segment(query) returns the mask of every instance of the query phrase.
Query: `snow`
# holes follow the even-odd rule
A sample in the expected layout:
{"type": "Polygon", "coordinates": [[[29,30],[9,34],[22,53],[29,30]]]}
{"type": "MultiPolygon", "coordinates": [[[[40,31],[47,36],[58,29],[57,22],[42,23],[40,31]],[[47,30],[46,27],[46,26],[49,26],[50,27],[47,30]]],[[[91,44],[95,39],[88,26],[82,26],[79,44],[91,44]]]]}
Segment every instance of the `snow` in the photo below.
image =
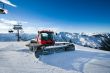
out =
{"type": "Polygon", "coordinates": [[[69,42],[55,42],[55,44],[69,44],[69,42]]]}
{"type": "Polygon", "coordinates": [[[26,42],[0,42],[0,73],[110,73],[110,52],[106,51],[102,51],[102,50],[95,49],[79,46],[75,44],[76,50],[74,51],[64,52],[60,53],[56,53],[49,55],[42,55],[38,60],[35,56],[34,53],[30,52],[28,48],[24,45],[28,43],[26,42]]]}
{"type": "MultiPolygon", "coordinates": [[[[19,42],[21,43],[15,42],[0,42],[0,47],[1,45],[0,50],[0,73],[45,73],[43,72],[48,73],[57,73],[55,72],[59,73],[63,72],[61,73],[72,73],[70,72],[65,70],[52,66],[46,64],[41,61],[35,57],[34,53],[30,52],[28,48],[24,46],[26,45],[25,44],[28,42],[19,42]]],[[[78,72],[74,71],[72,72],[76,73],[78,72]]]]}
{"type": "MultiPolygon", "coordinates": [[[[90,47],[98,49],[102,49],[104,46],[101,45],[104,44],[103,41],[106,42],[106,45],[110,45],[109,44],[105,39],[109,40],[110,39],[109,36],[110,38],[110,33],[73,33],[65,32],[61,32],[57,34],[55,38],[56,41],[63,41],[70,42],[71,39],[71,43],[72,42],[79,45],[83,46],[90,47]]],[[[105,48],[104,48],[105,50],[107,49],[105,48]]]]}
{"type": "Polygon", "coordinates": [[[110,60],[110,52],[99,50],[94,49],[90,48],[86,48],[81,46],[75,45],[76,49],[76,51],[61,53],[56,54],[56,53],[51,55],[43,56],[40,57],[40,61],[42,61],[47,64],[58,67],[62,69],[64,69],[68,71],[73,71],[73,70],[83,73],[106,73],[110,72],[110,64],[109,66],[110,60]]]}

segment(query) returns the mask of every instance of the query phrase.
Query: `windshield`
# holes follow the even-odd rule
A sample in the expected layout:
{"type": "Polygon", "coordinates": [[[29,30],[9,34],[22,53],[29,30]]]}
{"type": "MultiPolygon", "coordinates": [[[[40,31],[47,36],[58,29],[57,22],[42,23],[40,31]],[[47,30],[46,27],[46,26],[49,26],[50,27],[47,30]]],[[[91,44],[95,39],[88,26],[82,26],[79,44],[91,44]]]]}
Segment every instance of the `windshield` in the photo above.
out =
{"type": "Polygon", "coordinates": [[[42,40],[52,40],[53,38],[53,33],[41,33],[42,40]]]}

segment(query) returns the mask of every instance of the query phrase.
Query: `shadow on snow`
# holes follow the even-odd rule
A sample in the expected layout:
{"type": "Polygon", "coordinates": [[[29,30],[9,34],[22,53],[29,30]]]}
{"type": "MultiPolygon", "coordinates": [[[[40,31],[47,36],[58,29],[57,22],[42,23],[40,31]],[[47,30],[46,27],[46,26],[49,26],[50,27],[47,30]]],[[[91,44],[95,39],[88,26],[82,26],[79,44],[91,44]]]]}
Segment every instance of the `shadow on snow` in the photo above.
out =
{"type": "Polygon", "coordinates": [[[76,51],[61,53],[57,53],[49,55],[44,55],[39,58],[39,60],[43,62],[44,63],[48,64],[49,65],[55,66],[66,70],[74,70],[78,71],[83,72],[84,69],[83,69],[86,63],[87,63],[91,60],[94,59],[98,59],[107,57],[110,58],[110,54],[102,53],[94,52],[84,51],[76,50],[76,51]]]}

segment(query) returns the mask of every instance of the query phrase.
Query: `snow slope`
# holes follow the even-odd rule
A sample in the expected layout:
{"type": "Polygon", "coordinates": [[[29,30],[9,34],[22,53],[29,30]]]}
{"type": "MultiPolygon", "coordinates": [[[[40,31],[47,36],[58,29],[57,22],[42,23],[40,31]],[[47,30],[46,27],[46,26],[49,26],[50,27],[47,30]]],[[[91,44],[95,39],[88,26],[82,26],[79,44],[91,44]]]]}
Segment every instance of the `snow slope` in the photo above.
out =
{"type": "MultiPolygon", "coordinates": [[[[28,42],[19,42],[21,43],[13,42],[0,42],[0,73],[57,73],[55,72],[59,73],[63,72],[61,73],[72,73],[70,72],[65,70],[52,66],[46,64],[38,60],[34,55],[34,53],[30,52],[26,46],[25,48],[25,44],[28,42]]],[[[74,73],[78,73],[77,71],[73,71],[74,73]]]]}
{"type": "Polygon", "coordinates": [[[45,56],[41,56],[40,59],[42,61],[47,64],[61,68],[68,71],[73,71],[73,70],[83,73],[110,73],[110,52],[100,50],[89,48],[84,47],[76,45],[75,44],[76,48],[76,51],[63,53],[54,54],[45,56]]]}
{"type": "Polygon", "coordinates": [[[0,42],[0,73],[110,73],[110,52],[99,50],[88,48],[83,47],[81,46],[75,45],[76,47],[76,51],[66,52],[52,54],[50,55],[40,56],[40,58],[38,59],[35,57],[34,53],[30,52],[26,46],[25,48],[25,44],[28,42],[19,42],[21,43],[15,42],[0,42]]]}

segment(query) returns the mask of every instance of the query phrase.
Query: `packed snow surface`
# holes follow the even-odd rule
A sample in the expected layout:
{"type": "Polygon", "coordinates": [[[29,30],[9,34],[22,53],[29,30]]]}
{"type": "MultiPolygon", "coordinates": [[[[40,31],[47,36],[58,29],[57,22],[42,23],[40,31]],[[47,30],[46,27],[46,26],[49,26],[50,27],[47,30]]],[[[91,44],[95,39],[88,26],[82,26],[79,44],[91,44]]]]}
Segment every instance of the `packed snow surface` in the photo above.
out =
{"type": "Polygon", "coordinates": [[[35,56],[34,53],[30,52],[28,48],[24,45],[28,43],[26,42],[0,42],[0,73],[110,73],[110,52],[94,49],[82,47],[82,46],[75,45],[76,50],[74,51],[58,53],[56,53],[48,55],[42,55],[38,60],[35,56]]]}

